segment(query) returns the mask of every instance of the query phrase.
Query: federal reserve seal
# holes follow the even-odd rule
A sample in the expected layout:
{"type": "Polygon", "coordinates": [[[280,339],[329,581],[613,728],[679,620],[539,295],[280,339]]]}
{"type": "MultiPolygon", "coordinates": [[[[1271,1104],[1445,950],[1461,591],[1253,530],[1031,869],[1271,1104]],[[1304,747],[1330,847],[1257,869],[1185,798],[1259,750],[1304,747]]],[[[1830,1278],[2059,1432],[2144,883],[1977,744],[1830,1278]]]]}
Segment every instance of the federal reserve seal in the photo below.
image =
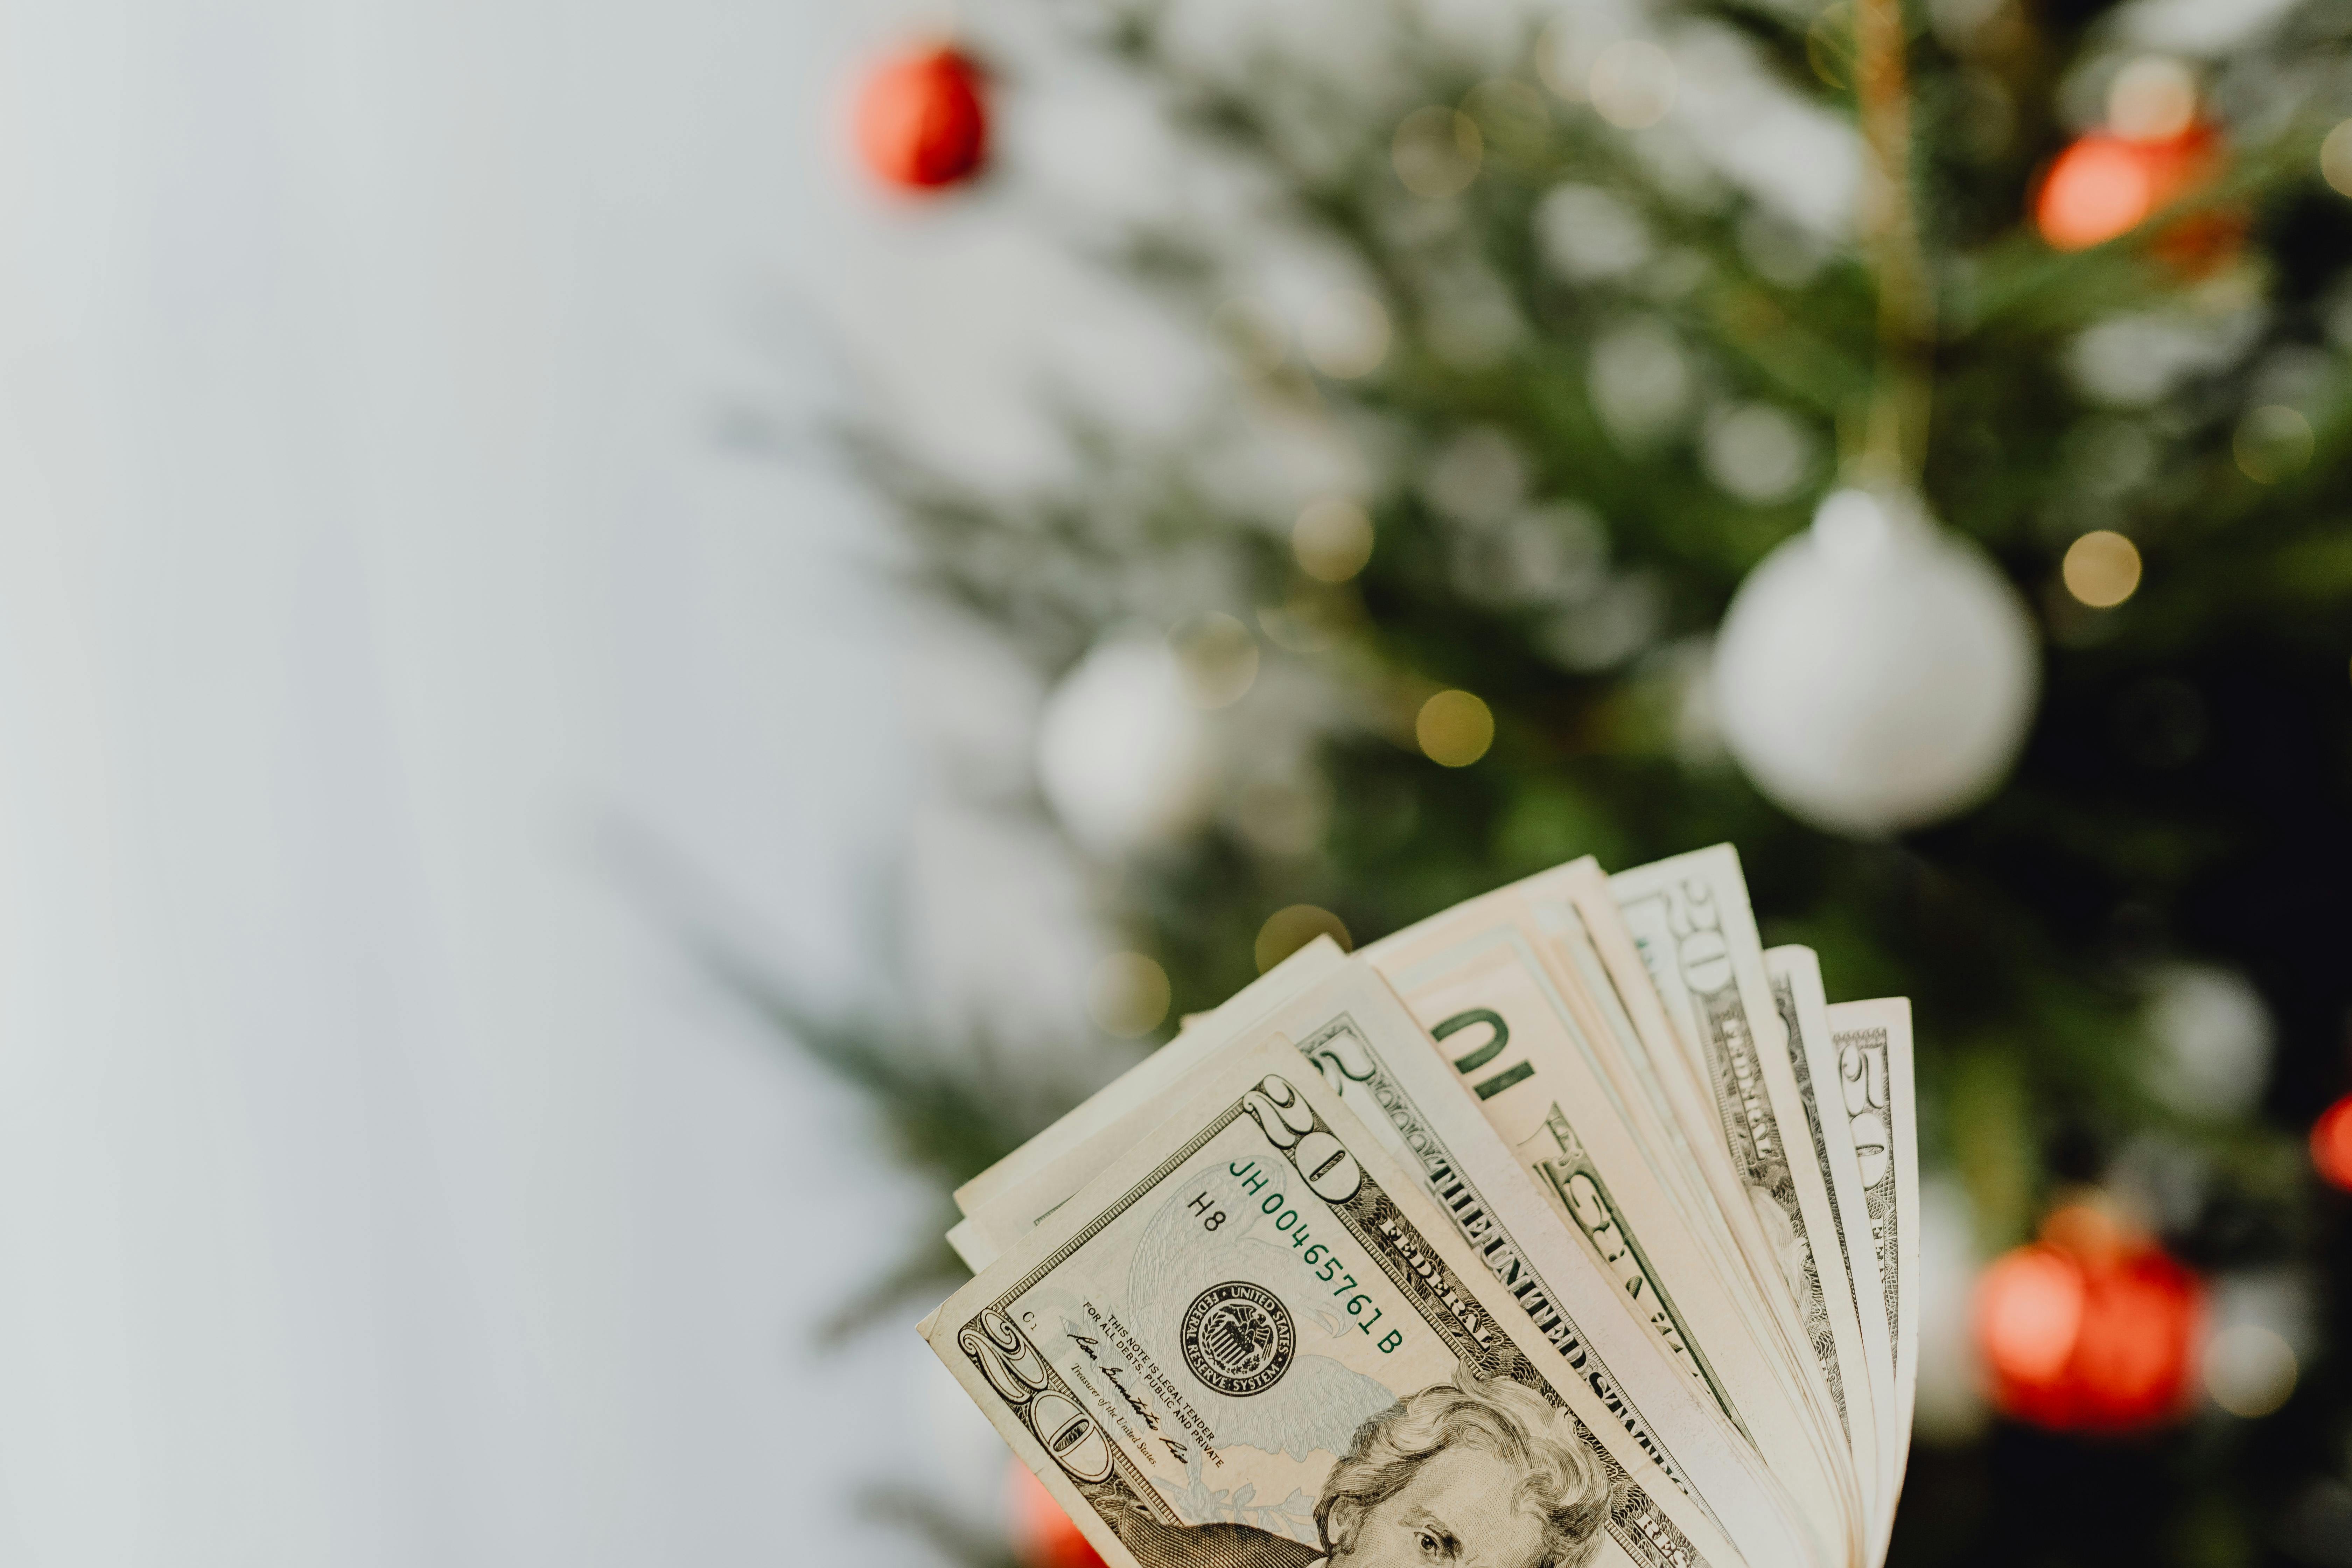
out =
{"type": "Polygon", "coordinates": [[[1212,1287],[1194,1299],[1182,1318],[1181,1342],[1185,1363],[1202,1384],[1227,1395],[1244,1396],[1258,1394],[1275,1385],[1292,1363],[1296,1347],[1293,1320],[1277,1296],[1248,1281],[1233,1281],[1212,1287]]]}

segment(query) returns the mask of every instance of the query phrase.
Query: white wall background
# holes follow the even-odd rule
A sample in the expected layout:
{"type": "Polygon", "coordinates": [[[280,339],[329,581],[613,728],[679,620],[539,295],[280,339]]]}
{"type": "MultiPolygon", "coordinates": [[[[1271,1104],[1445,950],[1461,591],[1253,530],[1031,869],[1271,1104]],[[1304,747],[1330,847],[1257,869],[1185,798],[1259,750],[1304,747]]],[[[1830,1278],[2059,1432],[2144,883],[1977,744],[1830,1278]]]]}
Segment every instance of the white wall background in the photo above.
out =
{"type": "Polygon", "coordinates": [[[840,487],[723,451],[712,416],[730,395],[816,408],[836,395],[840,363],[814,351],[834,331],[901,365],[982,366],[1014,330],[991,301],[1032,269],[963,218],[891,212],[838,164],[841,85],[907,12],[768,0],[0,0],[0,1563],[33,1565],[637,1564],[928,1561],[908,1537],[857,1522],[845,1500],[860,1479],[944,1464],[920,1352],[901,1324],[828,1355],[807,1329],[908,1234],[922,1200],[866,1143],[855,1106],[709,992],[599,849],[617,826],[670,847],[724,893],[761,950],[848,994],[868,979],[866,911],[916,808],[895,612],[855,564],[869,525],[840,487]]]}

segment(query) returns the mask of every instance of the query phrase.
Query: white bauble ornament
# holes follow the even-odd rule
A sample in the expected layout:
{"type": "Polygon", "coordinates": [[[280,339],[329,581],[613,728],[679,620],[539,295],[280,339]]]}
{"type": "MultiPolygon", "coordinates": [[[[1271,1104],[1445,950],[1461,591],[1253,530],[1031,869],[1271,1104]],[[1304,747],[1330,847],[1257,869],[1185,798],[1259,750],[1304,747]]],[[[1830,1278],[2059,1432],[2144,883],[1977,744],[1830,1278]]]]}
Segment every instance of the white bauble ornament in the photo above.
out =
{"type": "Polygon", "coordinates": [[[1098,855],[1113,856],[1178,834],[1202,819],[1211,803],[1213,770],[1207,723],[1202,712],[1187,701],[1178,660],[1162,637],[1118,634],[1099,643],[1062,679],[1045,703],[1039,735],[1038,773],[1043,792],[1074,837],[1098,855]]]}
{"type": "Polygon", "coordinates": [[[2011,766],[2032,714],[2040,677],[2034,626],[2014,589],[1973,545],[1935,526],[1911,497],[1843,489],[1825,498],[1810,530],[1782,543],[1757,567],[1734,597],[1717,639],[1713,683],[1724,742],[1758,788],[1792,815],[1831,831],[1865,837],[1925,825],[1971,805],[1993,789],[2011,766]]]}

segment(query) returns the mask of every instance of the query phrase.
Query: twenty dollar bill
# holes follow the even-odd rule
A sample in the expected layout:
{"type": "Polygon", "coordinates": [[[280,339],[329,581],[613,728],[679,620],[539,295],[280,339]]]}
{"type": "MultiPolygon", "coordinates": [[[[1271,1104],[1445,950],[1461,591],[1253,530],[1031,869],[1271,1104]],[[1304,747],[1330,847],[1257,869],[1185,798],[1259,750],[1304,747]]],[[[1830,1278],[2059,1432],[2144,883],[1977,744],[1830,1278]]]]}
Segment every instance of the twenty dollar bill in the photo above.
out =
{"type": "Polygon", "coordinates": [[[1558,1373],[1559,1358],[1451,1226],[1287,1043],[1278,1038],[1219,1058],[1192,1100],[963,1289],[929,1323],[930,1345],[1114,1568],[1304,1568],[1318,1561],[1444,1550],[1461,1562],[1560,1560],[1688,1568],[1743,1562],[1702,1510],[1675,1489],[1644,1484],[1650,1464],[1583,1384],[1558,1373]]]}

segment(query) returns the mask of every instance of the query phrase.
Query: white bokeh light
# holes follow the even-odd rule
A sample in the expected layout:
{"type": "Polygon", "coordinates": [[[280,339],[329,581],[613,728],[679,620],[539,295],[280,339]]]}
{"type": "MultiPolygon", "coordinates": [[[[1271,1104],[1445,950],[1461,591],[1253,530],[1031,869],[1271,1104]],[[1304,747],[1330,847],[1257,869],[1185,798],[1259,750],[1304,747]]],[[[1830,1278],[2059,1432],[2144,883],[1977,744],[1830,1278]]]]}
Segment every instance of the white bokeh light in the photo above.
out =
{"type": "Polygon", "coordinates": [[[1183,670],[1164,638],[1139,632],[1108,637],[1079,661],[1050,695],[1042,715],[1037,752],[1039,784],[1063,823],[1080,842],[1097,853],[1115,854],[1181,831],[1206,814],[1213,779],[1207,722],[1197,707],[1187,700],[1183,670]]]}

